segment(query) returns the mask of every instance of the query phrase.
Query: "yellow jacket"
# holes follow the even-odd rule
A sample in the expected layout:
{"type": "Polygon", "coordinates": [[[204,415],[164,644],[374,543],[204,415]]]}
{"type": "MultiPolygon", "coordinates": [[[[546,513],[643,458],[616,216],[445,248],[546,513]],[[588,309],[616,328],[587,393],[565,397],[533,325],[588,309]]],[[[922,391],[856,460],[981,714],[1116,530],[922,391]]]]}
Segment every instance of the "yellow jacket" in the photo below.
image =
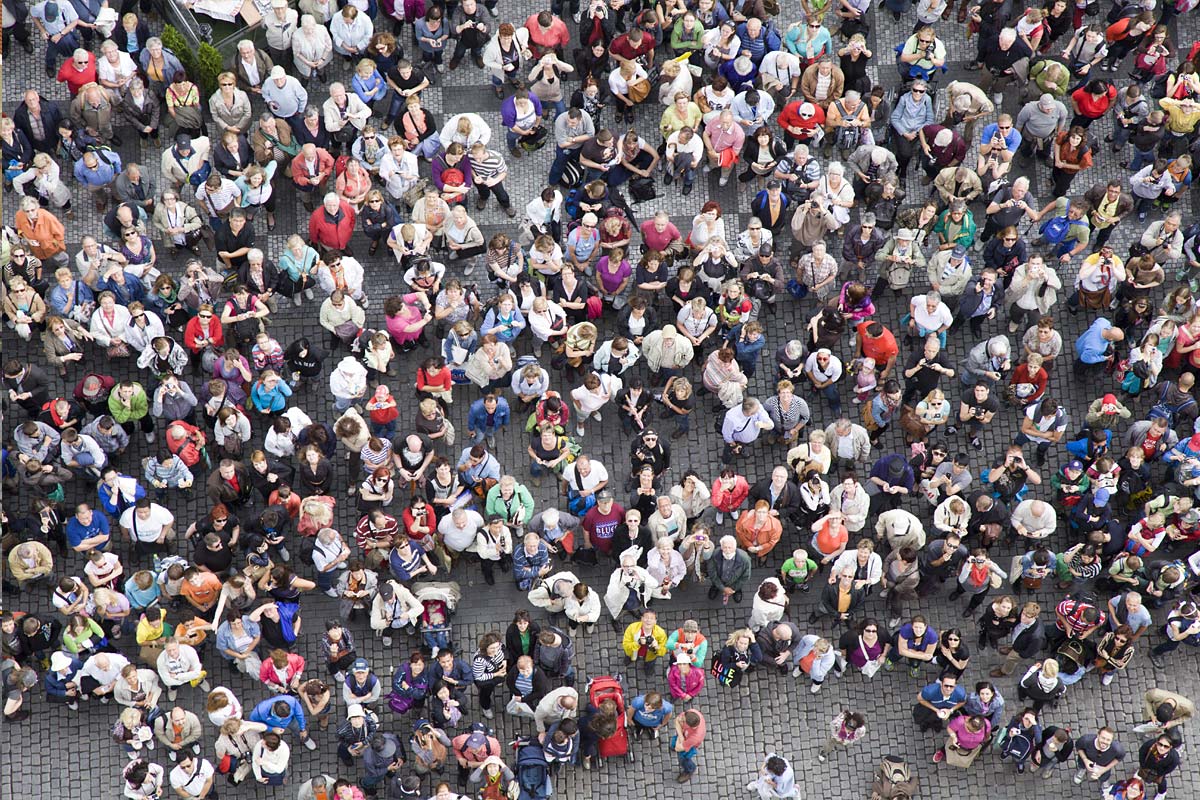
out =
{"type": "MultiPolygon", "coordinates": [[[[626,655],[631,658],[637,657],[640,646],[640,636],[643,623],[639,620],[628,626],[624,633],[622,645],[626,655]]],[[[655,624],[651,633],[653,644],[647,647],[646,661],[652,661],[667,653],[666,644],[667,634],[661,626],[655,624]]]]}
{"type": "Polygon", "coordinates": [[[20,544],[10,552],[8,559],[9,570],[12,577],[19,582],[29,581],[48,574],[53,570],[53,558],[49,549],[42,543],[35,541],[20,544]],[[25,559],[19,556],[19,551],[32,548],[35,562],[29,566],[25,559]]]}

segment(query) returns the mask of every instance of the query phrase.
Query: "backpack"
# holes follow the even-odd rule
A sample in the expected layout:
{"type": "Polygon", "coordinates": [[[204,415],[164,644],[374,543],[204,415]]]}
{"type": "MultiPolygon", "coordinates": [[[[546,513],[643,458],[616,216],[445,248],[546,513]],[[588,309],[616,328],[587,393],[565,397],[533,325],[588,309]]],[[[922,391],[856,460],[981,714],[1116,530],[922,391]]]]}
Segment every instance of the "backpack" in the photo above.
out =
{"type": "MultiPolygon", "coordinates": [[[[1040,226],[1039,232],[1048,244],[1060,245],[1067,237],[1073,225],[1085,225],[1084,219],[1070,220],[1065,214],[1052,218],[1040,226]]],[[[1069,201],[1067,210],[1069,211],[1069,201]]]]}
{"type": "Polygon", "coordinates": [[[897,800],[914,796],[919,785],[916,777],[912,775],[911,769],[899,756],[887,755],[883,759],[876,771],[872,784],[872,800],[897,800]]]}
{"type": "Polygon", "coordinates": [[[457,187],[465,185],[465,176],[463,172],[456,168],[447,168],[441,174],[441,178],[444,186],[457,187]]]}
{"type": "Polygon", "coordinates": [[[1189,395],[1181,402],[1175,405],[1168,404],[1165,399],[1171,385],[1168,381],[1163,386],[1158,399],[1149,412],[1148,419],[1153,420],[1158,417],[1167,420],[1169,427],[1174,428],[1178,413],[1197,404],[1195,398],[1189,395]]]}

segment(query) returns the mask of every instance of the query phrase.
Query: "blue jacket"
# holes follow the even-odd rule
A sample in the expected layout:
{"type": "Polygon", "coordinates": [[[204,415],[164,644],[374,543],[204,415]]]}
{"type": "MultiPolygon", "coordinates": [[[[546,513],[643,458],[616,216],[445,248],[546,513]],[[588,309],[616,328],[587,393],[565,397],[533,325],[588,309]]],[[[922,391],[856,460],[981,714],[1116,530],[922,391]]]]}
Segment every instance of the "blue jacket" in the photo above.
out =
{"type": "MultiPolygon", "coordinates": [[[[235,645],[229,622],[225,621],[221,623],[216,632],[216,645],[222,657],[229,661],[235,661],[232,657],[226,654],[226,650],[239,651],[235,645]]],[[[253,637],[261,636],[261,627],[247,616],[243,616],[242,620],[246,635],[253,637]]]]}
{"type": "Polygon", "coordinates": [[[67,697],[67,683],[74,680],[77,674],[82,668],[82,662],[76,658],[72,658],[67,674],[63,677],[58,673],[47,670],[44,677],[44,683],[46,691],[48,697],[67,697]]]}
{"type": "MultiPolygon", "coordinates": [[[[103,510],[114,517],[119,517],[127,508],[131,507],[140,499],[146,496],[145,488],[138,482],[135,487],[134,502],[127,502],[113,496],[113,490],[106,484],[100,483],[97,490],[100,503],[103,510]]],[[[132,477],[124,474],[119,474],[119,478],[127,478],[132,477]]]]}
{"type": "Polygon", "coordinates": [[[299,731],[306,731],[307,725],[303,710],[299,700],[292,695],[280,694],[262,701],[256,705],[249,717],[251,721],[260,723],[272,728],[287,729],[294,721],[298,726],[299,731]],[[276,716],[273,710],[274,703],[281,701],[287,703],[290,712],[285,716],[276,716]]]}
{"type": "Polygon", "coordinates": [[[89,287],[80,280],[75,279],[70,290],[64,289],[56,284],[49,292],[47,298],[49,304],[56,314],[64,315],[68,302],[73,300],[76,305],[94,302],[94,295],[89,287]]]}
{"type": "Polygon", "coordinates": [[[261,381],[256,381],[251,388],[251,399],[254,407],[265,413],[282,411],[287,405],[287,400],[292,394],[292,389],[281,379],[272,390],[267,390],[261,381]]]}
{"type": "Polygon", "coordinates": [[[119,155],[111,151],[103,153],[104,158],[97,158],[97,166],[93,169],[89,169],[85,162],[81,159],[74,164],[73,173],[77,181],[86,186],[98,187],[107,186],[112,183],[122,167],[119,155]]]}
{"type": "Polygon", "coordinates": [[[101,279],[94,290],[96,294],[106,291],[111,291],[114,295],[117,304],[126,306],[135,301],[142,301],[145,297],[145,289],[140,278],[127,271],[124,273],[125,279],[125,285],[120,287],[114,279],[101,279]]]}
{"type": "Polygon", "coordinates": [[[513,554],[513,573],[519,589],[527,592],[532,586],[542,568],[550,563],[548,550],[543,542],[539,542],[537,551],[532,555],[527,553],[524,546],[517,547],[513,554]]]}
{"type": "MultiPolygon", "coordinates": [[[[170,83],[170,78],[178,71],[185,71],[179,59],[170,49],[163,47],[162,51],[163,55],[164,65],[163,74],[165,79],[164,83],[170,83]]],[[[150,51],[147,49],[142,51],[139,60],[143,73],[147,72],[150,61],[150,51]]]]}
{"type": "MultiPolygon", "coordinates": [[[[482,431],[487,428],[488,414],[484,406],[484,401],[482,398],[475,401],[470,407],[467,420],[468,431],[482,431]]],[[[494,413],[494,427],[498,429],[508,425],[510,421],[510,407],[506,399],[498,396],[496,409],[494,413]]]]}

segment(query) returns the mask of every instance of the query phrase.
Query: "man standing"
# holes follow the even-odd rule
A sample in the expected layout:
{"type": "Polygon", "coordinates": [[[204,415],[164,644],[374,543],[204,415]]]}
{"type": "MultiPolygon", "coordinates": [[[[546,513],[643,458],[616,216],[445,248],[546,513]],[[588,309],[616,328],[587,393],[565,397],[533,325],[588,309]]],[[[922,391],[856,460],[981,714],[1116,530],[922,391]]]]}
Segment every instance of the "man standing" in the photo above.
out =
{"type": "Polygon", "coordinates": [[[675,734],[670,741],[671,746],[677,757],[680,769],[676,780],[680,783],[685,783],[691,780],[697,768],[696,761],[699,748],[705,737],[706,727],[704,718],[698,710],[689,710],[675,718],[675,734]]]}
{"type": "Polygon", "coordinates": [[[187,753],[172,770],[169,776],[171,786],[183,800],[217,800],[218,794],[214,786],[215,768],[208,759],[187,753]]]}

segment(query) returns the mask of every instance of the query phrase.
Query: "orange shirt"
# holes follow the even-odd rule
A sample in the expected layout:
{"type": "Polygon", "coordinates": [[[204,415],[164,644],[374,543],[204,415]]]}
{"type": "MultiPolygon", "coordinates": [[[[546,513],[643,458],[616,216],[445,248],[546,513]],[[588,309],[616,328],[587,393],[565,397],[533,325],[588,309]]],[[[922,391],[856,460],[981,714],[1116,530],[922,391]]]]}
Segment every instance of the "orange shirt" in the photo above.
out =
{"type": "Polygon", "coordinates": [[[184,580],[181,584],[181,593],[196,607],[207,606],[216,601],[218,595],[222,587],[222,581],[213,573],[200,573],[201,583],[197,586],[189,580],[184,580]]]}

